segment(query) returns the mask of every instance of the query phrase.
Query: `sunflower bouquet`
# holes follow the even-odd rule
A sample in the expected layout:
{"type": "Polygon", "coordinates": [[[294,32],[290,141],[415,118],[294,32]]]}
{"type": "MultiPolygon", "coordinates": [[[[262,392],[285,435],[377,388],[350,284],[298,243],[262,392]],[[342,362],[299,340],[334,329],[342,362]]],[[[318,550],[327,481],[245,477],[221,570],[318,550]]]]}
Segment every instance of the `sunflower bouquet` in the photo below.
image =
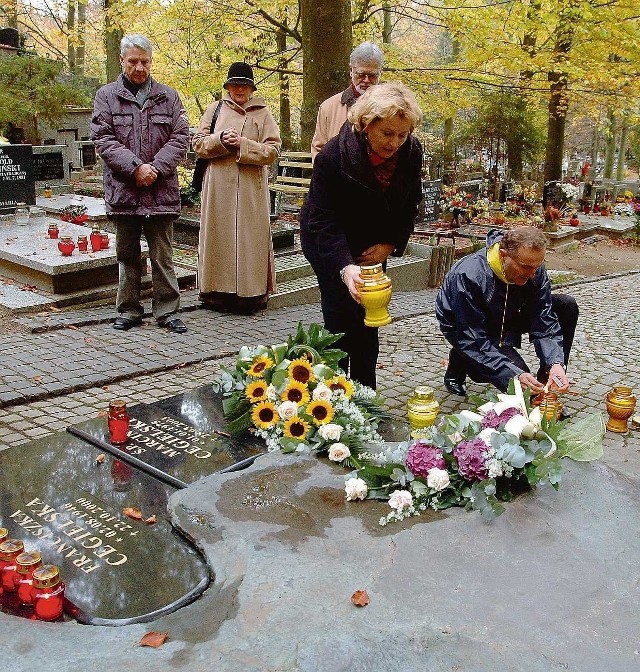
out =
{"type": "Polygon", "coordinates": [[[360,449],[367,445],[384,443],[376,429],[383,416],[382,401],[374,390],[348,378],[339,367],[339,362],[347,353],[331,347],[341,336],[333,334],[317,324],[311,324],[307,332],[299,322],[296,334],[289,337],[286,343],[269,346],[241,347],[234,369],[223,368],[223,374],[213,382],[214,392],[223,394],[223,408],[229,431],[234,434],[247,430],[264,439],[270,451],[329,453],[330,460],[339,454],[343,460],[351,451],[360,449]]]}

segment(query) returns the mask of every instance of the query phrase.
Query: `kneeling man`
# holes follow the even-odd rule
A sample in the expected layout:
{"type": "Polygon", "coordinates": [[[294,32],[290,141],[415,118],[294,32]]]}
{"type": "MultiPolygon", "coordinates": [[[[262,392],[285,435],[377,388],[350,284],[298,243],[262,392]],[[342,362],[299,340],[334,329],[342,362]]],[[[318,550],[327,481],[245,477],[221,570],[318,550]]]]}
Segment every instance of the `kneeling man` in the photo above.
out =
{"type": "Polygon", "coordinates": [[[547,381],[552,381],[555,389],[566,390],[569,386],[566,369],[578,319],[578,307],[575,299],[567,295],[552,294],[549,278],[543,265],[547,241],[543,232],[533,227],[522,226],[504,232],[495,230],[489,232],[485,248],[458,261],[447,274],[436,298],[436,315],[443,334],[452,347],[444,380],[446,388],[455,395],[466,396],[466,376],[477,382],[491,383],[501,391],[506,391],[510,379],[516,377],[534,393],[542,392],[547,381]],[[527,332],[541,364],[535,378],[517,349],[521,346],[521,335],[527,332]]]}

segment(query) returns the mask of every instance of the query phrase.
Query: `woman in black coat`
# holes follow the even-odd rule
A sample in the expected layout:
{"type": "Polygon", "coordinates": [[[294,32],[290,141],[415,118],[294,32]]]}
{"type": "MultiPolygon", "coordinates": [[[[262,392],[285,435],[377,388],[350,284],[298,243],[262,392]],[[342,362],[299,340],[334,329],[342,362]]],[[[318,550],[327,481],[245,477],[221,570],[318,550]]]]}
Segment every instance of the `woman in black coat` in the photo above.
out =
{"type": "Polygon", "coordinates": [[[371,387],[376,388],[376,365],[379,348],[377,328],[365,326],[358,285],[361,281],[360,266],[385,263],[389,255],[402,256],[415,223],[421,192],[422,147],[412,133],[421,120],[422,114],[413,93],[400,82],[390,82],[369,88],[350,109],[348,118],[338,136],[329,141],[315,159],[309,194],[301,213],[301,241],[303,251],[318,277],[325,328],[345,335],[335,344],[349,355],[341,364],[351,378],[371,387]]]}

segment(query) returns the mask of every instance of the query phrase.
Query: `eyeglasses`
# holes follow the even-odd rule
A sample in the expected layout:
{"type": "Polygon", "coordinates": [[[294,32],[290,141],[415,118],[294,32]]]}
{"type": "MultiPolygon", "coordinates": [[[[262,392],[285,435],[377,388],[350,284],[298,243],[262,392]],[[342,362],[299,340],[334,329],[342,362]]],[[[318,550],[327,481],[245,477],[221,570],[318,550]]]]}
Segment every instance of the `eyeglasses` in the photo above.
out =
{"type": "Polygon", "coordinates": [[[531,273],[535,273],[540,266],[544,263],[544,261],[537,265],[524,264],[515,257],[511,255],[508,255],[512,262],[517,266],[527,272],[531,273]]]}
{"type": "Polygon", "coordinates": [[[371,81],[376,81],[379,79],[381,72],[366,72],[354,70],[352,75],[359,80],[363,80],[367,79],[371,81]]]}

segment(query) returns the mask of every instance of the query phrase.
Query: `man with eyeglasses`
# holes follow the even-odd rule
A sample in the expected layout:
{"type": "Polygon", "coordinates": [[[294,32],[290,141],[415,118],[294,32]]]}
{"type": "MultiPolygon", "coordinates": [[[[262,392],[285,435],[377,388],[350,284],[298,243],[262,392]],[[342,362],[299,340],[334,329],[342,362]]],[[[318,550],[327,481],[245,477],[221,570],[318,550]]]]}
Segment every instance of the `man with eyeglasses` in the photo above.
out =
{"type": "Polygon", "coordinates": [[[316,127],[312,141],[311,150],[312,160],[330,139],[338,134],[347,117],[347,112],[360,95],[366,91],[369,87],[378,83],[382,72],[384,57],[383,53],[379,47],[373,43],[366,41],[357,46],[350,55],[350,84],[348,88],[324,101],[319,108],[316,127]]]}
{"type": "Polygon", "coordinates": [[[534,394],[542,392],[547,381],[556,390],[567,390],[570,384],[565,373],[578,319],[578,306],[572,296],[551,293],[550,281],[543,265],[547,241],[543,232],[533,227],[522,226],[504,232],[496,230],[488,232],[486,248],[460,259],[447,274],[436,298],[436,315],[442,332],[452,347],[444,380],[445,386],[453,395],[466,396],[466,375],[476,382],[490,383],[504,392],[514,376],[534,394]],[[540,363],[536,376],[532,375],[528,366],[518,351],[523,333],[528,333],[540,363]]]}

